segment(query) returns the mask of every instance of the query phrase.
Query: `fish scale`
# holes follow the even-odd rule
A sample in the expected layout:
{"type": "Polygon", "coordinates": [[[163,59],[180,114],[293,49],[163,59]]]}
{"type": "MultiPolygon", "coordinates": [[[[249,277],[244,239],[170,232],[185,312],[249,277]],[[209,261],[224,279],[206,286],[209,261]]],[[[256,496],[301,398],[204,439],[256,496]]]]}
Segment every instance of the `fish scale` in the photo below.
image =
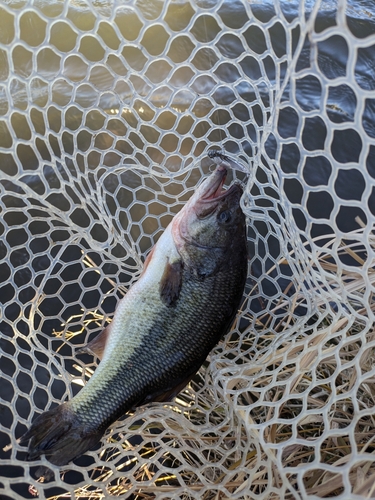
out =
{"type": "MultiPolygon", "coordinates": [[[[217,323],[221,324],[224,319],[232,318],[233,312],[221,314],[223,309],[222,304],[232,286],[232,282],[238,281],[238,268],[231,270],[229,281],[226,273],[219,273],[210,279],[210,285],[185,276],[185,281],[184,293],[181,297],[182,305],[173,310],[166,309],[166,315],[160,313],[162,305],[160,300],[155,300],[153,307],[164,319],[151,324],[142,342],[130,358],[126,366],[121,366],[119,371],[114,370],[110,378],[106,373],[105,385],[99,383],[91,386],[92,395],[90,401],[85,394],[84,404],[79,398],[71,400],[73,409],[82,422],[93,423],[97,426],[106,427],[115,414],[117,419],[127,411],[140,399],[146,397],[150,382],[155,376],[153,372],[157,371],[162,379],[158,385],[154,384],[153,389],[163,388],[168,382],[184,376],[192,360],[196,361],[197,357],[205,359],[208,353],[217,342],[217,323]],[[156,338],[162,338],[166,341],[157,351],[156,338]],[[102,412],[91,413],[87,411],[88,407],[102,408],[102,412]],[[209,297],[215,296],[216,300],[208,300],[202,301],[203,294],[209,297]],[[142,366],[142,370],[135,371],[131,366],[135,364],[142,366]],[[181,338],[189,338],[189,344],[181,344],[181,338]],[[168,369],[168,360],[171,360],[172,369],[168,369]],[[176,365],[178,356],[182,360],[176,365]],[[202,319],[197,322],[197,316],[202,319]],[[170,326],[165,329],[165,323],[170,326]],[[190,313],[194,309],[194,316],[190,313]],[[104,400],[105,404],[98,404],[104,400]],[[202,290],[199,294],[199,286],[202,290]],[[171,353],[167,357],[166,352],[171,353]],[[193,295],[194,299],[189,301],[193,295]]],[[[237,293],[243,295],[240,287],[237,293]]]]}

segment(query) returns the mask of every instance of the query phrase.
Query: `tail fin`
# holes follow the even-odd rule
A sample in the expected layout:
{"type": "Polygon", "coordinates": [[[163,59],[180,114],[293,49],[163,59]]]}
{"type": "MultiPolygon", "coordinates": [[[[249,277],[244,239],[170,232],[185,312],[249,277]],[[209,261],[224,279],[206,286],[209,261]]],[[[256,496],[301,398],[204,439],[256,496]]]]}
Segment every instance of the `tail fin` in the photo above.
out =
{"type": "Polygon", "coordinates": [[[51,463],[59,466],[64,465],[81,455],[94,446],[101,438],[103,433],[95,429],[90,429],[80,421],[77,415],[70,409],[64,403],[55,408],[41,414],[32,424],[30,428],[21,438],[20,442],[23,443],[29,441],[28,460],[39,458],[43,453],[51,463]]]}

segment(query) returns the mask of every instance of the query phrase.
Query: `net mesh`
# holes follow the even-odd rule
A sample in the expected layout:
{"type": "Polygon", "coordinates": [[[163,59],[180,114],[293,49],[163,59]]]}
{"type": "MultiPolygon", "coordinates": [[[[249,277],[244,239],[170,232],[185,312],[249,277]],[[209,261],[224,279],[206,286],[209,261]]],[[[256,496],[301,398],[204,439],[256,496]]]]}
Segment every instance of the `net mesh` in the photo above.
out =
{"type": "MultiPolygon", "coordinates": [[[[1,436],[0,491],[4,499],[38,498],[249,498],[253,499],[366,498],[374,496],[375,463],[373,290],[375,189],[374,68],[375,31],[373,13],[365,2],[247,2],[243,0],[215,0],[177,1],[141,0],[128,2],[13,0],[0,5],[0,224],[1,436]],[[141,409],[111,427],[101,446],[60,470],[43,459],[26,463],[25,448],[17,443],[36,413],[75,395],[95,369],[96,360],[87,355],[76,357],[75,350],[97,334],[111,318],[117,302],[140,274],[144,256],[211,167],[206,151],[216,144],[249,164],[249,178],[243,199],[249,230],[250,271],[243,305],[232,330],[214,351],[191,384],[169,405],[155,404],[141,409]],[[40,465],[49,466],[52,477],[48,483],[35,478],[40,465]]],[[[237,172],[232,175],[245,182],[246,176],[237,172]]]]}

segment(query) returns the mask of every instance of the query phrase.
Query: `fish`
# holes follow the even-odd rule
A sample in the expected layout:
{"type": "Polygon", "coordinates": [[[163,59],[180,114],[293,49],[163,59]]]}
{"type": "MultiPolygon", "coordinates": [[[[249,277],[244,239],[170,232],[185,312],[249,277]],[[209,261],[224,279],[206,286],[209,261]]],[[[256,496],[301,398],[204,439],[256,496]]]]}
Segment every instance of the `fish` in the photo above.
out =
{"type": "Polygon", "coordinates": [[[97,445],[111,424],[137,407],[153,402],[167,402],[172,400],[189,382],[203,364],[211,350],[230,329],[242,299],[248,269],[246,222],[240,203],[243,190],[240,184],[234,183],[226,189],[223,185],[227,174],[226,165],[218,165],[215,171],[202,182],[182,209],[176,214],[146,258],[141,275],[118,303],[112,321],[85,349],[99,357],[100,363],[86,385],[71,399],[39,415],[21,438],[21,445],[29,442],[27,460],[34,460],[44,454],[49,462],[57,466],[65,465],[97,445]]]}

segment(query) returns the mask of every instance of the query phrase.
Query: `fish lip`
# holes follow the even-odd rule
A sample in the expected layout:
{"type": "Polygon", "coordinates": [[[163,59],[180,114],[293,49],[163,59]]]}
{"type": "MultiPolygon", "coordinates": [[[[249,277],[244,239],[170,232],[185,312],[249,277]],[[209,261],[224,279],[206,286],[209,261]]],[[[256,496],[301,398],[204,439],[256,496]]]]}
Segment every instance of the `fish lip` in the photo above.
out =
{"type": "Polygon", "coordinates": [[[218,166],[213,175],[212,180],[205,190],[201,195],[199,201],[202,202],[210,202],[218,200],[218,201],[226,195],[230,188],[227,190],[223,190],[223,185],[225,181],[227,174],[227,168],[223,165],[218,166]]]}
{"type": "Polygon", "coordinates": [[[242,188],[239,183],[234,183],[226,189],[223,189],[223,184],[225,180],[225,177],[224,177],[217,188],[207,196],[207,195],[203,196],[199,201],[205,203],[211,202],[214,201],[219,201],[224,198],[236,191],[241,191],[242,193],[242,188]]]}
{"type": "Polygon", "coordinates": [[[210,180],[212,181],[205,187],[205,191],[201,194],[201,200],[211,200],[215,199],[218,194],[220,194],[227,175],[227,170],[224,166],[219,166],[215,171],[210,180]]]}
{"type": "Polygon", "coordinates": [[[232,184],[226,189],[222,190],[222,191],[215,199],[219,200],[231,194],[236,191],[243,192],[243,190],[241,186],[238,182],[236,182],[232,184]]]}

